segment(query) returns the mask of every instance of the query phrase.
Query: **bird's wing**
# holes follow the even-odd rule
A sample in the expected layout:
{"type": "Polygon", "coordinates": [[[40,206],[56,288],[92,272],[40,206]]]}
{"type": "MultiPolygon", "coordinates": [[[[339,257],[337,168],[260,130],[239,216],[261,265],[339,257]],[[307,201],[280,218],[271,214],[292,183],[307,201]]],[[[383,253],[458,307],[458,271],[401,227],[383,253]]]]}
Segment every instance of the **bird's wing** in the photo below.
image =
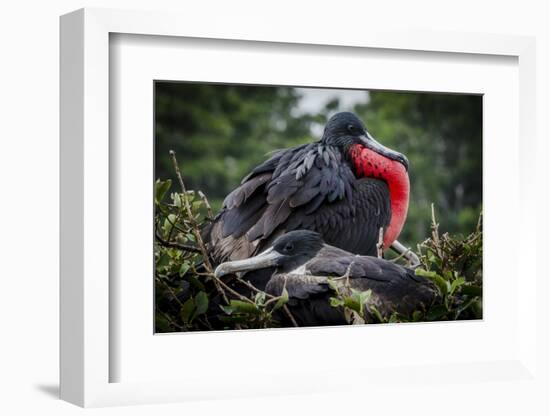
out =
{"type": "Polygon", "coordinates": [[[344,276],[349,270],[350,286],[355,289],[362,291],[371,290],[373,294],[373,303],[382,313],[396,311],[407,315],[416,309],[424,309],[434,301],[436,294],[433,284],[428,280],[415,274],[412,270],[386,260],[374,257],[349,255],[340,257],[332,256],[318,257],[308,263],[310,273],[317,275],[344,276]]]}
{"type": "Polygon", "coordinates": [[[276,173],[280,172],[282,167],[288,167],[293,159],[298,158],[304,153],[304,149],[311,145],[303,145],[294,148],[282,150],[273,153],[270,158],[256,167],[242,180],[241,185],[232,191],[225,199],[221,210],[214,222],[220,224],[220,237],[224,238],[230,236],[234,238],[240,237],[250,230],[262,216],[268,207],[268,203],[266,198],[267,188],[273,181],[276,173]]]}
{"type": "Polygon", "coordinates": [[[285,232],[298,229],[307,229],[319,232],[326,242],[360,254],[372,254],[375,249],[379,228],[388,226],[391,215],[388,189],[385,182],[375,179],[363,179],[358,181],[338,150],[315,143],[276,152],[266,161],[257,167],[243,180],[242,184],[227,196],[222,209],[205,233],[205,238],[213,253],[213,257],[219,261],[247,257],[270,245],[276,237],[285,232]]]}
{"type": "MultiPolygon", "coordinates": [[[[326,277],[288,274],[277,274],[270,279],[266,287],[266,292],[279,297],[283,292],[285,287],[289,297],[288,304],[289,310],[296,322],[301,326],[343,325],[348,323],[344,314],[341,309],[330,306],[329,297],[334,294],[328,285],[326,277]]],[[[287,319],[286,315],[279,312],[274,315],[284,323],[287,319]]],[[[290,325],[289,321],[286,325],[290,325]]]]}
{"type": "Polygon", "coordinates": [[[285,288],[290,299],[303,300],[309,299],[310,297],[328,292],[329,288],[327,284],[327,278],[323,276],[316,276],[293,274],[275,274],[269,281],[266,286],[266,292],[274,296],[280,296],[285,288]]]}
{"type": "MultiPolygon", "coordinates": [[[[342,159],[341,153],[330,147],[315,144],[306,147],[290,156],[283,155],[272,176],[271,180],[266,184],[264,196],[267,203],[265,210],[259,219],[247,233],[249,241],[253,241],[257,239],[269,239],[277,228],[281,227],[288,231],[299,228],[312,229],[318,231],[319,221],[316,222],[321,206],[332,205],[344,200],[351,201],[355,178],[349,167],[342,159]]],[[[352,215],[351,209],[348,202],[348,215],[352,215]]]]}

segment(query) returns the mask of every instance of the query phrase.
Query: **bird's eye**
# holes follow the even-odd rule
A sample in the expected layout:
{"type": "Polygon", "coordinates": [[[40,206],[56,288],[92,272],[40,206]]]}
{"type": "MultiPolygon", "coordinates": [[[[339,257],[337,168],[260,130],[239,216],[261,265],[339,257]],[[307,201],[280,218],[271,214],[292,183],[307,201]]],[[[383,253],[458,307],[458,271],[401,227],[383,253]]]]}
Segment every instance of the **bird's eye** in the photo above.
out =
{"type": "Polygon", "coordinates": [[[356,131],[356,127],[355,126],[350,124],[350,125],[347,126],[347,128],[348,132],[353,133],[356,131]]]}
{"type": "Polygon", "coordinates": [[[287,243],[285,247],[285,251],[289,252],[293,251],[294,247],[292,243],[287,243]]]}

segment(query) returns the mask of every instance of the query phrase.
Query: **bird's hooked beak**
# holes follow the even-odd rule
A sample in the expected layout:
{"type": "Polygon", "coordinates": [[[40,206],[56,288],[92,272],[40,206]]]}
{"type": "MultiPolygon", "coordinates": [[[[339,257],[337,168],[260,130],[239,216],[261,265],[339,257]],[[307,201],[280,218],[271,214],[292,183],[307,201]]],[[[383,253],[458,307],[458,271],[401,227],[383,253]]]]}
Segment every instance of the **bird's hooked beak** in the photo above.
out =
{"type": "Polygon", "coordinates": [[[218,278],[228,274],[272,267],[277,266],[278,264],[277,260],[284,256],[276,251],[271,247],[258,255],[247,259],[226,262],[219,265],[216,269],[214,274],[218,278]]]}
{"type": "Polygon", "coordinates": [[[381,144],[375,139],[367,131],[365,135],[359,136],[364,146],[373,151],[389,159],[394,160],[402,164],[408,172],[409,162],[407,158],[402,154],[386,147],[381,144]]]}

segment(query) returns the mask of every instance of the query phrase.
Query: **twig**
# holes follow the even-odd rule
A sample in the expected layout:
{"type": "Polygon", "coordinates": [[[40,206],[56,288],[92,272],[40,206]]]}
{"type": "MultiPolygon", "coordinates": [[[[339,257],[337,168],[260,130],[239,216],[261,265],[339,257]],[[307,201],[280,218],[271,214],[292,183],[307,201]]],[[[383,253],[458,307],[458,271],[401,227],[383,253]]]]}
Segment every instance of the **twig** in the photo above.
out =
{"type": "MultiPolygon", "coordinates": [[[[264,292],[257,288],[248,281],[246,281],[243,279],[239,277],[236,277],[237,281],[243,284],[249,288],[253,291],[257,293],[261,293],[264,292]]],[[[274,296],[266,292],[267,297],[271,298],[274,296]]]]}
{"type": "Polygon", "coordinates": [[[351,287],[349,281],[351,270],[351,269],[355,263],[355,260],[353,260],[348,266],[344,275],[341,276],[341,278],[345,278],[346,286],[346,288],[350,288],[351,287]]]}
{"type": "Polygon", "coordinates": [[[171,226],[168,235],[167,241],[171,241],[173,233],[176,228],[176,224],[178,220],[179,220],[181,215],[181,211],[179,211],[174,222],[172,222],[168,215],[166,218],[170,224],[171,226]]]}
{"type": "MultiPolygon", "coordinates": [[[[224,288],[239,299],[243,301],[248,303],[255,304],[252,300],[242,295],[233,289],[220,279],[218,278],[213,274],[211,276],[214,280],[214,281],[219,283],[224,288]]],[[[229,302],[230,301],[226,302],[229,303],[229,302]]]]}
{"type": "Polygon", "coordinates": [[[266,293],[266,295],[270,297],[270,298],[265,304],[265,306],[269,306],[268,305],[277,301],[282,298],[282,294],[285,293],[288,276],[285,276],[283,284],[283,288],[280,296],[274,296],[266,293]]]}
{"type": "Polygon", "coordinates": [[[204,320],[206,324],[209,329],[213,329],[213,327],[210,322],[206,314],[204,316],[204,320]]]}
{"type": "Polygon", "coordinates": [[[481,231],[482,223],[482,219],[483,213],[484,212],[480,211],[476,228],[476,232],[480,232],[481,231]]]}
{"type": "MultiPolygon", "coordinates": [[[[180,171],[175,152],[171,149],[169,153],[183,194],[184,203],[186,211],[192,226],[193,232],[200,250],[203,257],[203,262],[207,271],[211,273],[214,276],[213,268],[210,262],[209,256],[200,232],[199,226],[196,221],[187,197],[187,191],[180,171]]],[[[216,288],[226,303],[229,304],[229,301],[224,290],[221,287],[221,281],[214,277],[214,282],[216,288]]]]}
{"type": "MultiPolygon", "coordinates": [[[[290,310],[286,304],[283,304],[282,307],[283,310],[287,316],[290,320],[294,327],[298,327],[299,326],[297,322],[293,316],[290,310]]],[[[286,276],[284,281],[283,288],[282,294],[286,289],[287,279],[286,276]]]]}
{"type": "MultiPolygon", "coordinates": [[[[262,293],[262,292],[266,294],[266,296],[273,300],[275,299],[279,299],[281,297],[276,297],[268,293],[266,293],[257,288],[249,282],[237,277],[238,281],[257,293],[262,293]]],[[[299,327],[299,326],[287,305],[283,305],[282,309],[289,319],[293,325],[295,327],[299,327]]],[[[285,288],[286,286],[286,279],[285,281],[285,288]]]]}
{"type": "Polygon", "coordinates": [[[181,325],[175,322],[169,315],[162,311],[163,310],[158,309],[158,313],[159,311],[164,317],[166,319],[170,322],[169,323],[176,327],[177,329],[182,330],[185,328],[181,325]]]}
{"type": "MultiPolygon", "coordinates": [[[[192,252],[202,254],[204,266],[207,272],[197,274],[212,278],[218,292],[227,304],[230,304],[226,291],[240,300],[252,304],[256,304],[250,299],[242,295],[229,286],[222,280],[214,275],[212,265],[210,261],[206,247],[201,235],[199,225],[192,211],[188,198],[187,190],[177,161],[175,152],[170,150],[169,154],[183,195],[184,208],[186,211],[191,228],[196,240],[198,247],[191,246],[164,240],[156,227],[155,232],[158,241],[162,245],[192,252]]],[[[209,219],[213,219],[213,212],[208,200],[200,190],[198,194],[205,204],[208,212],[209,219]]],[[[283,309],[291,321],[293,325],[297,327],[298,325],[287,306],[283,304],[283,309]]],[[[240,280],[252,289],[259,292],[262,292],[250,283],[240,280]]],[[[169,220],[174,229],[175,224],[169,220]]],[[[279,299],[271,295],[266,294],[272,298],[279,299]]],[[[178,325],[174,321],[173,325],[178,325]]],[[[165,282],[160,282],[162,283],[166,286],[165,282]]]]}
{"type": "Polygon", "coordinates": [[[293,316],[290,310],[286,304],[282,306],[282,308],[285,313],[290,320],[294,327],[299,327],[298,323],[297,322],[293,316]]]}
{"type": "Polygon", "coordinates": [[[207,209],[207,213],[208,219],[212,220],[214,217],[212,208],[206,196],[203,192],[199,190],[198,193],[199,196],[203,201],[207,209]]]}
{"type": "Polygon", "coordinates": [[[436,221],[434,204],[432,202],[431,206],[432,224],[431,226],[432,230],[432,236],[438,256],[441,258],[443,257],[442,250],[441,252],[439,233],[438,231],[439,225],[436,221]]]}
{"type": "Polygon", "coordinates": [[[377,250],[377,256],[378,258],[382,258],[383,254],[384,242],[383,244],[384,231],[383,227],[380,227],[379,232],[378,242],[376,246],[377,250]]]}
{"type": "Polygon", "coordinates": [[[175,242],[168,241],[163,239],[157,229],[156,231],[155,229],[155,236],[157,240],[162,246],[179,249],[180,250],[185,251],[202,254],[201,250],[193,246],[188,245],[175,242]]]}
{"type": "Polygon", "coordinates": [[[160,283],[170,292],[173,297],[182,308],[183,306],[183,304],[182,303],[170,286],[165,283],[158,275],[156,278],[156,280],[160,283]]]}

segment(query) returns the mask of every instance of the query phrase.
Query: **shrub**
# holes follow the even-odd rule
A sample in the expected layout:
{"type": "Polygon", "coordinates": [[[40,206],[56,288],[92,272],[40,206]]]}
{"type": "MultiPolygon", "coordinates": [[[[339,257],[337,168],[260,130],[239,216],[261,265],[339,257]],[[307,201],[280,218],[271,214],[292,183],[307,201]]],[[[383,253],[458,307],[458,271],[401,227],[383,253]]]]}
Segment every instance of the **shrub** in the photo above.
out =
{"type": "MultiPolygon", "coordinates": [[[[186,190],[173,153],[172,157],[179,181],[181,192],[173,192],[171,180],[157,180],[155,186],[155,233],[156,239],[154,247],[155,269],[155,319],[157,332],[170,332],[208,330],[266,328],[279,326],[275,312],[286,313],[292,322],[292,317],[287,307],[288,295],[285,291],[277,298],[255,288],[247,282],[241,281],[230,283],[215,277],[200,233],[205,224],[212,220],[213,214],[206,196],[199,191],[186,190]],[[244,296],[241,291],[235,290],[235,284],[247,285],[251,296],[244,296]]],[[[368,302],[372,294],[370,290],[365,292],[343,291],[331,284],[334,294],[329,303],[334,307],[344,307],[351,323],[384,323],[471,319],[482,318],[482,233],[481,214],[475,230],[467,236],[440,234],[432,205],[431,237],[417,245],[417,251],[421,264],[416,270],[416,274],[430,280],[439,294],[437,301],[424,310],[417,310],[407,317],[394,312],[384,315],[368,302]]]]}

